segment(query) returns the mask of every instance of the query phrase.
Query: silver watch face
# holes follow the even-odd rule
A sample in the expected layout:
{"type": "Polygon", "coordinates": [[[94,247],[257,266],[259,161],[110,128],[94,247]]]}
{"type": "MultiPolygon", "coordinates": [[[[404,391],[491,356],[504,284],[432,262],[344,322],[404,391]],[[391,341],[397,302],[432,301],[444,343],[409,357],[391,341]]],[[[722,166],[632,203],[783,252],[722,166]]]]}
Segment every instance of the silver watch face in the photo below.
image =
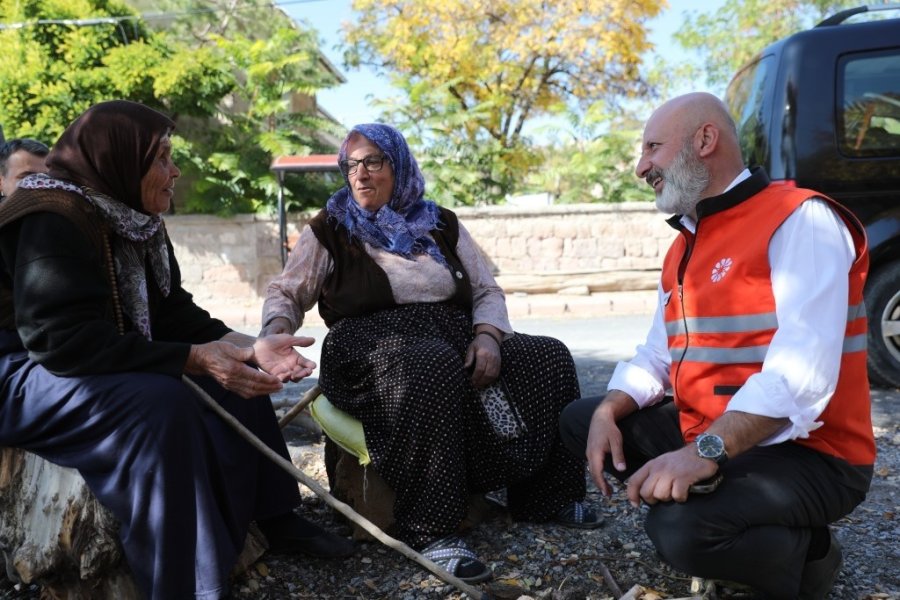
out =
{"type": "Polygon", "coordinates": [[[696,441],[698,453],[701,457],[715,459],[723,455],[724,453],[724,442],[719,436],[708,434],[702,434],[696,438],[696,441]]]}

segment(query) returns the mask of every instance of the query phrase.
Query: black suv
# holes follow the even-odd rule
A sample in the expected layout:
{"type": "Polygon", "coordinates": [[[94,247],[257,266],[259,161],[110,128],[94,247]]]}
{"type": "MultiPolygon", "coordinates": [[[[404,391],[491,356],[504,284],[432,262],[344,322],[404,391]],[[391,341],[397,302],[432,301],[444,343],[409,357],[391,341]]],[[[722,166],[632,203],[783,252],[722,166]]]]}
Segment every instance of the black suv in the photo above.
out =
{"type": "Polygon", "coordinates": [[[900,387],[900,18],[882,18],[865,22],[845,22],[852,16],[871,11],[900,8],[896,5],[889,7],[862,7],[845,10],[808,29],[771,44],[734,76],[726,91],[726,101],[738,125],[744,159],[749,166],[762,165],[773,180],[786,182],[825,193],[851,209],[866,227],[872,262],[865,294],[869,320],[868,350],[870,377],[874,383],[900,387]]]}

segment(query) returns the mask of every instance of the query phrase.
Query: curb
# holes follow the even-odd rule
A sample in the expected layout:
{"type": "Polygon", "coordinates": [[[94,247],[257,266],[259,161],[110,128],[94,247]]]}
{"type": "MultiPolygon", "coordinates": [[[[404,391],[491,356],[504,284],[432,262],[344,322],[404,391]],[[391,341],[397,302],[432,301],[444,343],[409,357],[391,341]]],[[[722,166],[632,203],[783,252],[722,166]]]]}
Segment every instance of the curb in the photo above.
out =
{"type": "MultiPolygon", "coordinates": [[[[583,294],[533,294],[517,292],[507,294],[506,301],[510,319],[571,319],[605,317],[621,315],[630,315],[653,314],[656,308],[657,290],[639,290],[641,291],[599,292],[583,294]]],[[[202,307],[234,329],[242,331],[258,331],[261,327],[261,305],[248,306],[225,303],[206,303],[202,307]]],[[[313,326],[325,326],[314,306],[306,315],[304,325],[313,326]]]]}

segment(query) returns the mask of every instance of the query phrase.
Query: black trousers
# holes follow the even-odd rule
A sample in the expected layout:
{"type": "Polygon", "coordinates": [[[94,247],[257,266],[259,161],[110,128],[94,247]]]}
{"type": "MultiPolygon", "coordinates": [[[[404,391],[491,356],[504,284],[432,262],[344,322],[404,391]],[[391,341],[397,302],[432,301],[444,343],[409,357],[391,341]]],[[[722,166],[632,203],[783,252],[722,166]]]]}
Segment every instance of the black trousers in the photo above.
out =
{"type": "MultiPolygon", "coordinates": [[[[716,491],[707,495],[691,495],[685,503],[665,502],[651,506],[644,527],[660,555],[674,567],[693,576],[733,581],[749,585],[775,598],[797,598],[806,557],[815,529],[822,528],[848,514],[864,499],[872,474],[872,467],[859,467],[792,442],[768,446],[758,446],[730,460],[720,469],[725,478],[716,491]]],[[[624,472],[615,471],[608,456],[604,471],[623,481],[650,459],[683,446],[675,404],[670,400],[636,412],[619,422],[628,469],[624,472]]],[[[560,423],[562,440],[572,452],[585,452],[590,419],[601,398],[585,398],[572,403],[563,412],[560,423]]]]}

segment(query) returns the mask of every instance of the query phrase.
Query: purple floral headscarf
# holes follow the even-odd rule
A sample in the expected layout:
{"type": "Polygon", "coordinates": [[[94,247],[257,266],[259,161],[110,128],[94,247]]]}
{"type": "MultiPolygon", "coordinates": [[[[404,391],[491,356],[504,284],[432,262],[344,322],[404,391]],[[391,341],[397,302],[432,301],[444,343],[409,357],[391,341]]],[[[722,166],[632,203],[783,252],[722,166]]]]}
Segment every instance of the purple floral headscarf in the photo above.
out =
{"type": "Polygon", "coordinates": [[[349,185],[349,177],[344,173],[346,185],[333,195],[326,204],[326,209],[330,217],[346,227],[351,238],[355,237],[373,246],[410,259],[416,255],[426,253],[439,263],[449,267],[439,248],[428,233],[441,226],[439,209],[433,201],[424,199],[424,178],[402,134],[392,127],[382,124],[361,124],[352,128],[342,144],[339,153],[339,162],[346,159],[349,140],[354,133],[364,136],[384,153],[392,166],[394,175],[394,188],[389,202],[375,212],[360,207],[353,198],[349,185]]]}

